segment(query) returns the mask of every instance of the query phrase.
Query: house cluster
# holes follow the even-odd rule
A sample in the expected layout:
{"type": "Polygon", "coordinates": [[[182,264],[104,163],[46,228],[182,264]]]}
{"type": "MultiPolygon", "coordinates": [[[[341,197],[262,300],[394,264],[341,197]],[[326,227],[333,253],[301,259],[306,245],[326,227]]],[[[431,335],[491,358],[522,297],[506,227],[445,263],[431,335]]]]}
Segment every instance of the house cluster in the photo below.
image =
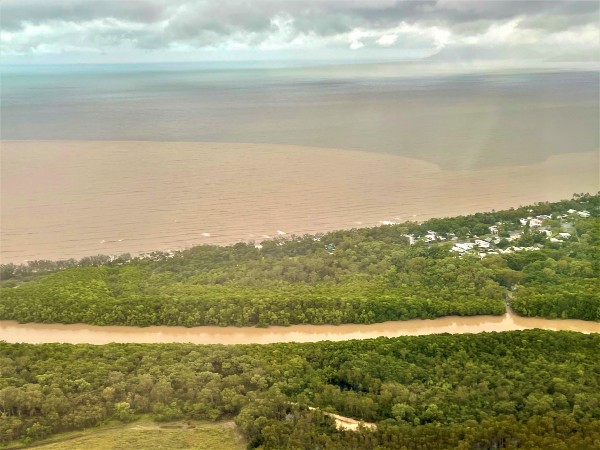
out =
{"type": "Polygon", "coordinates": [[[428,243],[436,241],[443,241],[447,240],[447,238],[440,235],[439,235],[434,231],[429,230],[425,236],[423,238],[424,243],[428,243]]]}
{"type": "MultiPolygon", "coordinates": [[[[571,233],[563,231],[557,233],[543,225],[545,221],[554,217],[544,214],[519,219],[521,229],[510,231],[507,237],[500,237],[500,227],[504,224],[500,222],[489,227],[489,235],[483,236],[474,236],[465,242],[459,241],[455,234],[449,233],[443,236],[430,229],[422,238],[417,238],[413,235],[406,235],[411,245],[417,241],[421,241],[427,243],[448,241],[455,241],[451,250],[461,256],[465,254],[476,255],[482,258],[492,254],[502,254],[526,251],[538,251],[542,245],[530,246],[520,246],[512,245],[501,249],[497,245],[504,239],[509,242],[518,241],[523,235],[524,229],[528,226],[536,232],[544,235],[551,243],[561,243],[571,238],[571,233]]],[[[553,216],[557,219],[564,220],[573,215],[577,215],[582,218],[588,218],[591,214],[587,211],[578,211],[570,208],[565,215],[553,216]]],[[[572,228],[572,224],[566,221],[562,223],[563,230],[572,228]]]]}
{"type": "Polygon", "coordinates": [[[535,251],[540,249],[539,247],[529,246],[531,247],[512,246],[504,249],[498,248],[494,245],[499,243],[501,239],[499,238],[492,238],[488,237],[481,239],[476,239],[472,242],[456,242],[450,250],[457,253],[461,256],[465,254],[477,255],[482,258],[488,255],[513,253],[523,251],[535,251]]]}
{"type": "Polygon", "coordinates": [[[590,217],[590,212],[589,212],[585,210],[581,211],[579,211],[572,209],[570,209],[566,212],[569,214],[576,214],[583,218],[586,218],[590,217]]]}
{"type": "Polygon", "coordinates": [[[570,238],[571,236],[571,234],[566,232],[560,232],[562,233],[558,233],[556,237],[550,237],[550,242],[559,243],[570,238]]]}

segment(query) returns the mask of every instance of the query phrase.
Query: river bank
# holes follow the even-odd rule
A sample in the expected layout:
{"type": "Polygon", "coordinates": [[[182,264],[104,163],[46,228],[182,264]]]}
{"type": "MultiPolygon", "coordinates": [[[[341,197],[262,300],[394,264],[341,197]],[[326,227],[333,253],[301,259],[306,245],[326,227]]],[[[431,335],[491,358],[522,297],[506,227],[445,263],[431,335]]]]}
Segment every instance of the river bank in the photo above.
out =
{"type": "Polygon", "coordinates": [[[445,317],[427,320],[418,319],[405,321],[395,321],[375,324],[313,325],[274,326],[265,328],[218,327],[212,326],[190,328],[171,326],[132,327],[126,326],[98,326],[82,324],[19,324],[15,321],[0,321],[0,339],[12,343],[28,343],[32,344],[53,343],[87,344],[100,345],[111,343],[171,343],[224,344],[228,345],[256,343],[261,344],[292,342],[340,341],[354,339],[373,339],[381,336],[390,337],[426,335],[439,333],[464,334],[487,332],[499,332],[530,329],[535,328],[554,331],[574,331],[584,333],[600,333],[600,323],[580,320],[569,320],[520,317],[512,313],[508,313],[502,316],[445,317]]]}

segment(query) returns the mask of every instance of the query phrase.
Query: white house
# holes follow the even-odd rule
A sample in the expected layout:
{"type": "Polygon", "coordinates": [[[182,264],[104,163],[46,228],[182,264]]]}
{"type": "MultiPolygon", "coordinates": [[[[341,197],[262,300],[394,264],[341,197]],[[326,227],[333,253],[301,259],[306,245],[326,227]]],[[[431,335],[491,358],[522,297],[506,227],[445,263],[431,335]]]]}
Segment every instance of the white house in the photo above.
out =
{"type": "Polygon", "coordinates": [[[534,218],[529,221],[530,227],[539,227],[541,226],[543,221],[535,218],[534,218]]]}
{"type": "Polygon", "coordinates": [[[511,241],[518,239],[521,237],[522,233],[518,231],[511,231],[510,233],[509,231],[509,236],[508,240],[511,241]]]}
{"type": "Polygon", "coordinates": [[[564,239],[568,239],[572,236],[571,235],[570,233],[562,232],[557,234],[559,235],[559,236],[564,239]]]}
{"type": "Polygon", "coordinates": [[[457,252],[461,254],[465,252],[473,249],[475,245],[474,243],[457,243],[452,247],[451,251],[457,252]]]}
{"type": "Polygon", "coordinates": [[[579,216],[585,218],[590,217],[590,213],[589,212],[584,210],[585,211],[581,211],[577,213],[579,216]]]}
{"type": "Polygon", "coordinates": [[[483,240],[475,240],[475,243],[478,247],[483,248],[488,248],[490,247],[490,243],[483,240]]]}
{"type": "Polygon", "coordinates": [[[537,227],[541,226],[543,221],[537,218],[527,217],[528,218],[523,218],[519,219],[520,225],[524,226],[529,222],[530,227],[537,227]]]}

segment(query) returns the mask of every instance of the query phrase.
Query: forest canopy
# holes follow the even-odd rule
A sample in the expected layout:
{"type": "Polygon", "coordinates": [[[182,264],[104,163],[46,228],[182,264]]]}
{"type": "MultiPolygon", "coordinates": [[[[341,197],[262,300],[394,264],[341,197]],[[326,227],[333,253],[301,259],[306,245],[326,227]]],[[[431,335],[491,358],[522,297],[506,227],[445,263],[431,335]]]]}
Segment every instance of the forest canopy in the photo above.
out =
{"type": "Polygon", "coordinates": [[[535,448],[593,448],[600,440],[600,363],[597,357],[600,335],[530,330],[513,332],[388,338],[361,341],[225,346],[112,344],[103,346],[55,344],[34,345],[0,343],[0,445],[15,439],[31,442],[59,432],[90,427],[110,419],[130,422],[142,413],[151,414],[156,421],[188,419],[218,420],[232,417],[245,434],[250,447],[269,449],[298,448],[350,449],[535,448]],[[378,424],[375,432],[364,428],[356,432],[337,430],[327,411],[378,424]]]}

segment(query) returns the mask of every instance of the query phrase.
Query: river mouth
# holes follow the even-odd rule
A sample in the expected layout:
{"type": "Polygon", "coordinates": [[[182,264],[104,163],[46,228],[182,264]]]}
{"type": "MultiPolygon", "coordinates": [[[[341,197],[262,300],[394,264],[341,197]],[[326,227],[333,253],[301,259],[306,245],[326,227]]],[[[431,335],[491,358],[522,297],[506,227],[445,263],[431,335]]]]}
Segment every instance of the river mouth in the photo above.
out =
{"type": "Polygon", "coordinates": [[[232,327],[222,327],[210,326],[189,328],[172,326],[152,326],[143,328],[128,326],[102,326],[82,324],[20,324],[15,321],[0,321],[0,340],[12,343],[27,343],[31,344],[60,343],[102,345],[112,343],[179,343],[235,345],[240,344],[262,344],[294,342],[338,341],[384,337],[415,336],[445,333],[456,334],[468,334],[486,332],[500,332],[531,329],[541,329],[553,331],[574,331],[584,333],[600,333],[600,323],[580,320],[569,320],[521,317],[511,313],[507,313],[502,316],[492,316],[488,315],[467,317],[451,316],[434,319],[385,322],[374,324],[312,325],[273,326],[268,328],[232,327]]]}

